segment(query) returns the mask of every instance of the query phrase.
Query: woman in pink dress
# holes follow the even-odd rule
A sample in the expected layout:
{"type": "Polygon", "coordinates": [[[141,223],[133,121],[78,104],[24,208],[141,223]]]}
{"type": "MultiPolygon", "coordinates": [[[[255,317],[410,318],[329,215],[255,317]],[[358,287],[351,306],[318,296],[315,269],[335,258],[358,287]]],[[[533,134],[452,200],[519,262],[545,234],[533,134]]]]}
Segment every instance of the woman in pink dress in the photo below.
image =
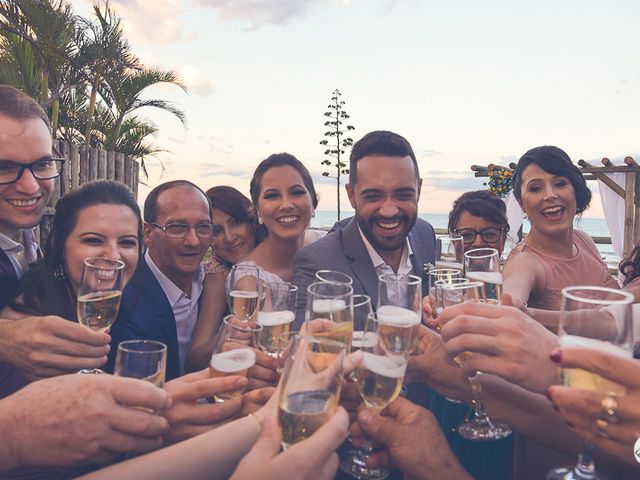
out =
{"type": "Polygon", "coordinates": [[[529,150],[520,159],[514,175],[514,194],[531,223],[531,229],[527,236],[510,254],[503,271],[504,291],[510,293],[516,305],[546,310],[561,310],[561,288],[574,285],[592,285],[619,288],[615,279],[611,276],[596,247],[589,235],[574,228],[574,218],[588,208],[591,198],[591,193],[580,171],[563,150],[553,146],[543,146],[529,150]]]}

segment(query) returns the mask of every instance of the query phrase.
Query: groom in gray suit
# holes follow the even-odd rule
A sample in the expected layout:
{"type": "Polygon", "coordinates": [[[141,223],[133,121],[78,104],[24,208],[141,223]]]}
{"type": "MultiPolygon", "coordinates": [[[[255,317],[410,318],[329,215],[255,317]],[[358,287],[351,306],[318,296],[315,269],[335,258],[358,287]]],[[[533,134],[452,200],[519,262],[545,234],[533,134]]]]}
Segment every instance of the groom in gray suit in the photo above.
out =
{"type": "Polygon", "coordinates": [[[345,186],[350,202],[355,211],[355,216],[336,225],[333,231],[323,238],[300,250],[294,258],[294,273],[292,283],[298,286],[298,307],[296,317],[296,328],[300,328],[304,320],[307,286],[315,281],[315,271],[322,269],[338,270],[352,277],[354,293],[370,295],[374,310],[377,304],[378,275],[386,273],[412,274],[422,276],[423,264],[434,261],[435,237],[432,225],[417,217],[418,200],[422,181],[414,153],[408,141],[401,136],[389,131],[375,131],[369,133],[354,144],[350,157],[349,183],[345,186]]]}

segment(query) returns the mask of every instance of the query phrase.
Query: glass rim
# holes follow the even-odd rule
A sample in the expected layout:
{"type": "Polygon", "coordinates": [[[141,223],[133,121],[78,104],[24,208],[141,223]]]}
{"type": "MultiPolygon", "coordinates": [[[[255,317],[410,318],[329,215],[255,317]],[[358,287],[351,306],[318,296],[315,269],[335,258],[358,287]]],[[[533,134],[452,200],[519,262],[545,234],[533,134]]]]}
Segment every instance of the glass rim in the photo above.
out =
{"type": "Polygon", "coordinates": [[[351,297],[353,297],[353,306],[354,308],[363,306],[367,304],[367,303],[371,304],[371,299],[369,295],[363,294],[355,294],[351,297]],[[356,304],[355,298],[357,297],[358,298],[362,298],[363,300],[357,303],[356,304]]]}
{"type": "Polygon", "coordinates": [[[456,285],[452,284],[447,284],[443,286],[444,289],[453,290],[458,290],[466,288],[473,288],[484,287],[485,283],[484,282],[476,281],[469,281],[469,282],[456,285]]]}
{"type": "Polygon", "coordinates": [[[409,329],[409,328],[413,328],[422,323],[421,320],[420,315],[416,313],[416,317],[418,318],[418,323],[412,322],[414,323],[404,322],[391,322],[382,320],[378,318],[378,311],[369,313],[367,317],[378,324],[382,324],[386,326],[390,326],[409,329]]]}
{"type": "Polygon", "coordinates": [[[343,283],[349,285],[353,285],[353,278],[346,274],[337,270],[326,269],[322,269],[316,271],[314,276],[320,281],[324,283],[336,283],[340,284],[343,283]],[[343,282],[338,280],[334,280],[322,279],[322,275],[327,273],[336,274],[339,276],[345,277],[346,281],[343,282]]]}
{"type": "Polygon", "coordinates": [[[282,289],[286,288],[288,292],[296,292],[300,289],[295,285],[289,282],[264,282],[263,284],[263,288],[266,289],[282,289]]]}
{"type": "Polygon", "coordinates": [[[635,298],[634,295],[627,291],[614,289],[606,287],[592,286],[570,286],[562,289],[561,291],[563,299],[567,299],[582,303],[597,305],[625,305],[634,303],[635,298]],[[615,295],[619,295],[622,298],[618,300],[608,299],[604,299],[584,298],[571,292],[579,290],[595,292],[602,292],[615,295]]]}
{"type": "Polygon", "coordinates": [[[411,274],[394,274],[387,273],[378,275],[379,282],[387,283],[387,279],[391,280],[394,276],[396,278],[395,282],[400,284],[399,279],[405,277],[411,280],[405,283],[410,286],[421,284],[422,280],[419,276],[411,274]]]}
{"type": "Polygon", "coordinates": [[[83,265],[94,268],[105,269],[120,270],[124,269],[125,265],[123,261],[116,259],[108,257],[102,257],[97,256],[93,257],[86,257],[83,261],[83,265]],[[110,262],[114,265],[101,267],[92,263],[92,262],[97,260],[110,262]]]}
{"type": "Polygon", "coordinates": [[[136,339],[134,340],[127,340],[123,341],[118,344],[117,350],[122,351],[129,353],[149,353],[147,354],[167,352],[167,345],[164,343],[159,341],[147,339],[136,339]],[[142,350],[134,348],[130,348],[129,345],[141,345],[156,346],[156,349],[148,349],[142,350]]]}
{"type": "Polygon", "coordinates": [[[308,285],[307,289],[307,293],[321,298],[333,298],[344,297],[349,295],[353,295],[353,286],[345,283],[344,283],[318,281],[312,283],[308,285]],[[319,286],[325,286],[327,285],[331,285],[335,287],[346,287],[346,291],[342,293],[325,294],[323,293],[316,292],[313,290],[319,286]]]}
{"type": "MultiPolygon", "coordinates": [[[[292,336],[292,341],[300,342],[304,339],[305,341],[312,342],[317,344],[321,344],[333,347],[337,347],[342,350],[346,353],[347,346],[346,343],[334,340],[326,337],[318,336],[311,334],[304,334],[298,331],[292,336]]],[[[292,332],[286,332],[289,333],[294,333],[292,332]]]]}
{"type": "Polygon", "coordinates": [[[460,270],[456,269],[450,269],[444,268],[436,269],[438,268],[434,268],[429,270],[428,274],[434,276],[439,275],[446,276],[444,275],[454,274],[460,276],[461,274],[460,270]]]}
{"type": "Polygon", "coordinates": [[[441,280],[437,280],[434,282],[434,286],[443,286],[456,284],[460,285],[470,283],[472,281],[465,277],[457,277],[455,278],[451,278],[450,281],[441,280]]]}
{"type": "Polygon", "coordinates": [[[230,323],[229,319],[234,317],[239,318],[238,315],[230,314],[225,316],[222,320],[223,324],[240,331],[249,332],[256,333],[254,332],[259,332],[263,330],[263,326],[257,323],[253,326],[245,321],[246,326],[241,326],[230,323]]]}
{"type": "Polygon", "coordinates": [[[471,249],[464,252],[464,258],[470,258],[475,259],[488,258],[496,255],[499,259],[499,253],[497,249],[490,247],[480,247],[482,248],[471,249]],[[478,252],[486,252],[482,254],[478,252]]]}

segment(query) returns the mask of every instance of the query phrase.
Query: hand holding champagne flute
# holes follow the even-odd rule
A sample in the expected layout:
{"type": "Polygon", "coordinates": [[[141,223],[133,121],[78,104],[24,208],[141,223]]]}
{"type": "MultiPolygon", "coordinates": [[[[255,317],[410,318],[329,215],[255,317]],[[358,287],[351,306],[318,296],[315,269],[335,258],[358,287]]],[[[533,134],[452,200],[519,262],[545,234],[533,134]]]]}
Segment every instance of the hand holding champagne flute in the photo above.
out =
{"type": "MultiPolygon", "coordinates": [[[[363,335],[371,341],[362,345],[361,350],[363,354],[362,362],[356,369],[352,375],[356,381],[360,395],[367,408],[371,409],[376,413],[380,412],[398,397],[402,389],[408,358],[415,342],[411,340],[400,343],[406,348],[389,351],[388,346],[390,342],[385,337],[385,332],[388,327],[388,318],[372,312],[368,318],[363,335]]],[[[367,460],[372,454],[372,445],[367,441],[361,449],[351,451],[347,457],[341,462],[341,469],[353,477],[363,480],[380,480],[388,477],[389,472],[388,468],[371,468],[367,466],[367,460]]],[[[412,328],[407,328],[406,335],[412,335],[412,328]]]]}
{"type": "MultiPolygon", "coordinates": [[[[510,426],[492,422],[485,411],[481,394],[480,371],[469,378],[473,399],[474,417],[458,427],[458,433],[464,438],[471,440],[478,440],[485,441],[503,438],[511,434],[510,426]]],[[[442,290],[442,298],[444,307],[470,301],[485,302],[485,286],[483,282],[469,282],[467,283],[443,285],[442,290]]],[[[471,352],[464,352],[453,358],[461,367],[471,352]]]]}
{"type": "Polygon", "coordinates": [[[353,332],[353,289],[351,285],[341,283],[315,282],[307,287],[307,307],[305,329],[306,333],[311,335],[329,338],[344,343],[350,349],[353,332]]]}
{"type": "Polygon", "coordinates": [[[333,415],[339,402],[342,379],[342,366],[347,350],[346,344],[326,338],[304,335],[296,335],[290,345],[282,380],[278,406],[278,417],[282,435],[282,445],[285,450],[294,443],[304,440],[310,436],[333,415]]]}
{"type": "MultiPolygon", "coordinates": [[[[261,325],[251,326],[242,319],[231,315],[224,318],[218,334],[209,366],[209,375],[213,378],[235,375],[248,376],[249,369],[253,367],[256,362],[256,353],[254,349],[257,345],[257,339],[262,329],[261,325]]],[[[214,400],[219,403],[239,396],[244,392],[244,388],[232,392],[216,395],[214,400]]]]}
{"type": "MultiPolygon", "coordinates": [[[[84,260],[80,284],[77,293],[77,316],[79,323],[95,331],[107,331],[117,318],[122,293],[123,281],[124,261],[103,257],[89,257],[84,260]]],[[[95,374],[104,373],[99,369],[83,369],[78,373],[87,374],[95,374]]]]}
{"type": "MultiPolygon", "coordinates": [[[[587,286],[575,286],[562,289],[563,305],[559,334],[561,347],[584,347],[626,358],[632,358],[633,348],[633,331],[631,305],[634,301],[634,296],[628,292],[601,287],[587,286]]],[[[600,392],[615,402],[615,397],[626,394],[626,388],[595,373],[577,368],[563,368],[562,373],[563,383],[569,387],[600,392]]],[[[589,441],[584,439],[583,447],[575,465],[554,468],[547,476],[547,480],[566,480],[599,479],[593,458],[594,445],[589,441]]],[[[613,415],[604,415],[597,420],[595,426],[598,432],[606,434],[608,423],[617,421],[614,410],[613,415]]],[[[603,412],[605,404],[603,399],[603,412]]]]}

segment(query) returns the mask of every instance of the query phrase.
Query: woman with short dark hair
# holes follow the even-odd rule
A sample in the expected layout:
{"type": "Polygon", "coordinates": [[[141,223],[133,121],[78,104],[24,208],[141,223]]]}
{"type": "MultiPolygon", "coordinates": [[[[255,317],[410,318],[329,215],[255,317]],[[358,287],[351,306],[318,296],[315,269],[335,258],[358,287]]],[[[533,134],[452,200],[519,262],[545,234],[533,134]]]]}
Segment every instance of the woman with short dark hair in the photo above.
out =
{"type": "Polygon", "coordinates": [[[561,288],[573,285],[592,285],[618,288],[618,284],[610,274],[593,241],[586,233],[574,229],[574,218],[588,208],[592,196],[581,173],[563,150],[553,146],[543,146],[529,150],[520,159],[513,178],[513,192],[523,211],[529,218],[531,229],[527,236],[510,254],[503,272],[504,292],[511,294],[515,303],[520,306],[527,306],[547,310],[561,310],[561,288]]]}

